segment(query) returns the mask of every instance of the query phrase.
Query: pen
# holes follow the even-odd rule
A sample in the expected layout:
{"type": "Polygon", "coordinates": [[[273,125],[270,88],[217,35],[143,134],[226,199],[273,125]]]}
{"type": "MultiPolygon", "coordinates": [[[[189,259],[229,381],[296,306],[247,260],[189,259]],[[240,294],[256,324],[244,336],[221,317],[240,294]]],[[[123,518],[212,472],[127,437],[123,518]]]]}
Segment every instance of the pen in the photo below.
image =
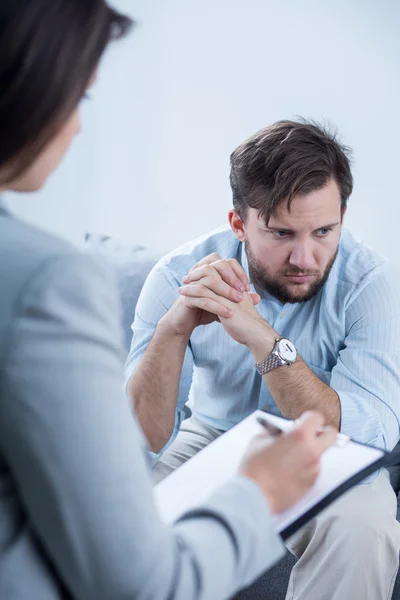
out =
{"type": "MultiPolygon", "coordinates": [[[[259,416],[257,416],[257,422],[262,425],[265,430],[273,436],[278,436],[282,434],[285,430],[278,426],[279,425],[274,424],[259,416]]],[[[342,447],[346,445],[350,441],[350,437],[339,432],[336,436],[335,446],[342,447]]],[[[317,435],[324,433],[324,426],[317,431],[317,435]]],[[[293,426],[299,423],[298,419],[291,422],[293,426]]]]}
{"type": "Polygon", "coordinates": [[[283,429],[282,429],[274,424],[273,424],[259,416],[257,416],[257,422],[261,425],[262,425],[265,430],[272,435],[275,436],[281,435],[283,433],[283,429]]]}

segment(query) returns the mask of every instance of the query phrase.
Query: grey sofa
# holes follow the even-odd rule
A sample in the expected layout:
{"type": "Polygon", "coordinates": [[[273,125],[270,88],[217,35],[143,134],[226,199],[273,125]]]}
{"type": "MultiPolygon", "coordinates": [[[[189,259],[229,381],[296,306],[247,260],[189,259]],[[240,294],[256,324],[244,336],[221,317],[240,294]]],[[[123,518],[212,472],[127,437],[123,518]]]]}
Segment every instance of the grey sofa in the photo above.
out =
{"type": "MultiPolygon", "coordinates": [[[[133,321],[136,303],[143,284],[149,272],[159,257],[142,246],[129,245],[107,236],[92,233],[86,235],[86,248],[105,257],[115,270],[116,279],[120,294],[122,312],[121,317],[123,326],[125,349],[128,354],[131,338],[131,331],[130,326],[133,321]]],[[[295,563],[295,558],[288,552],[283,559],[248,588],[239,593],[234,600],[284,600],[288,584],[291,569],[295,563]]],[[[394,451],[399,457],[389,469],[392,485],[398,497],[398,507],[397,518],[400,522],[400,442],[394,451]]],[[[400,600],[400,577],[398,574],[393,591],[392,600],[400,600]]]]}

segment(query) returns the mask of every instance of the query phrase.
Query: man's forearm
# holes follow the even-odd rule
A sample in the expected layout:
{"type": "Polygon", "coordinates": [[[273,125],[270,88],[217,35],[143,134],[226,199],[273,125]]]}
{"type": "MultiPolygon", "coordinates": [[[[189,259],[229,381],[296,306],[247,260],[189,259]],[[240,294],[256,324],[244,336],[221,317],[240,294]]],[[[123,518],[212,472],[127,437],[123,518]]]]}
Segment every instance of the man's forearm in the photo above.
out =
{"type": "Polygon", "coordinates": [[[137,417],[146,436],[151,449],[155,452],[159,452],[168,440],[173,431],[180,378],[184,357],[188,342],[188,336],[178,335],[170,331],[167,324],[161,320],[148,347],[138,367],[129,381],[128,390],[132,398],[137,417]]]}
{"type": "Polygon", "coordinates": [[[340,430],[341,412],[340,403],[338,395],[332,388],[321,381],[309,368],[299,356],[294,365],[278,367],[262,377],[281,412],[287,418],[294,419],[298,417],[306,410],[317,410],[325,416],[325,423],[340,430]]]}
{"type": "MultiPolygon", "coordinates": [[[[327,425],[331,425],[339,430],[341,421],[341,410],[339,397],[333,389],[324,383],[313,373],[299,356],[295,363],[289,366],[276,367],[264,376],[263,379],[282,414],[287,418],[294,419],[298,417],[306,410],[316,410],[322,413],[325,417],[327,425]]],[[[249,348],[254,356],[255,362],[261,362],[272,352],[274,345],[271,335],[267,336],[261,334],[249,348]]]]}

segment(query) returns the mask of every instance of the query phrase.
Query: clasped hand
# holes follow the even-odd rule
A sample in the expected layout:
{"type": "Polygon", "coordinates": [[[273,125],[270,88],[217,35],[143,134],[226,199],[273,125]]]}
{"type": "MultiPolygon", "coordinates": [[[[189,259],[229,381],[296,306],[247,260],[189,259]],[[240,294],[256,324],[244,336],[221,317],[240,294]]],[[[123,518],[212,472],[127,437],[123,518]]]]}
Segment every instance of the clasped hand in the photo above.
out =
{"type": "Polygon", "coordinates": [[[266,328],[276,337],[275,331],[264,321],[255,308],[261,299],[259,294],[250,292],[250,285],[246,273],[236,259],[225,260],[215,253],[208,256],[194,266],[183,280],[184,285],[179,289],[184,305],[189,309],[203,312],[201,324],[205,324],[219,320],[229,335],[239,343],[249,345],[254,335],[259,335],[260,329],[266,328]]]}

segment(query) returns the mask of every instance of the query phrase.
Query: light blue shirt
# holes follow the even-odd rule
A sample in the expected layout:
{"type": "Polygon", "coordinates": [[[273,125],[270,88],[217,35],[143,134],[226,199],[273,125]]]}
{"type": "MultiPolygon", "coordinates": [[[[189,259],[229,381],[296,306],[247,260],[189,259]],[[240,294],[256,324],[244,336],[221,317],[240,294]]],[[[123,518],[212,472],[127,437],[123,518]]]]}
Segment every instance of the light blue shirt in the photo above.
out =
{"type": "MultiPolygon", "coordinates": [[[[337,392],[341,405],[341,430],[357,440],[388,449],[393,448],[399,438],[400,396],[400,276],[396,269],[377,253],[354,239],[348,231],[343,229],[339,246],[339,253],[326,283],[316,296],[304,303],[283,304],[266,292],[255,309],[279,334],[292,340],[303,359],[314,373],[337,392]]],[[[219,322],[195,328],[189,342],[181,374],[174,431],[161,453],[168,447],[176,436],[183,418],[183,408],[188,399],[194,415],[204,423],[226,431],[257,408],[266,407],[275,414],[281,414],[262,378],[255,370],[253,357],[246,347],[234,341],[225,331],[219,322]]],[[[177,299],[184,275],[201,259],[214,252],[225,258],[236,258],[248,274],[248,265],[244,245],[235,237],[230,228],[223,227],[183,246],[160,260],[147,279],[137,305],[131,350],[126,365],[127,380],[139,363],[160,319],[177,299]]]]}

